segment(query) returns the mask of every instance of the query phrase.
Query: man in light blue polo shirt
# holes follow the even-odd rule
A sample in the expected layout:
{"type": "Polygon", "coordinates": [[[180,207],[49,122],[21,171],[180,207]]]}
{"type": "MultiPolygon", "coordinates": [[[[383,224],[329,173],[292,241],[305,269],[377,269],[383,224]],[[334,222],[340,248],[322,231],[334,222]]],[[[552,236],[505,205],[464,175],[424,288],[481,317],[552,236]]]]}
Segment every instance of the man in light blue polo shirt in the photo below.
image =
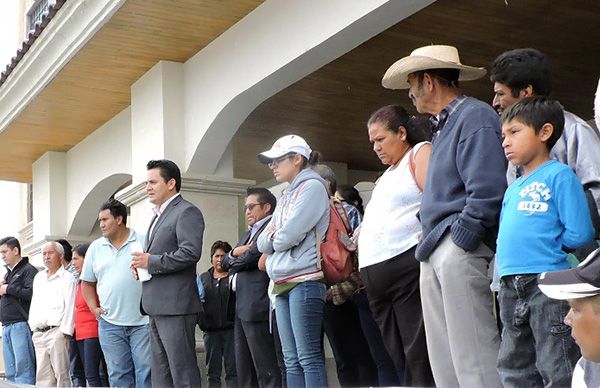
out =
{"type": "Polygon", "coordinates": [[[142,251],[143,236],[126,227],[127,211],[125,205],[116,200],[110,200],[101,206],[99,214],[100,228],[103,236],[92,243],[87,252],[81,277],[83,294],[90,309],[99,320],[99,341],[107,363],[110,386],[131,387],[150,387],[150,347],[148,325],[148,317],[141,315],[140,306],[142,288],[141,283],[133,278],[130,268],[131,253],[142,251]]]}

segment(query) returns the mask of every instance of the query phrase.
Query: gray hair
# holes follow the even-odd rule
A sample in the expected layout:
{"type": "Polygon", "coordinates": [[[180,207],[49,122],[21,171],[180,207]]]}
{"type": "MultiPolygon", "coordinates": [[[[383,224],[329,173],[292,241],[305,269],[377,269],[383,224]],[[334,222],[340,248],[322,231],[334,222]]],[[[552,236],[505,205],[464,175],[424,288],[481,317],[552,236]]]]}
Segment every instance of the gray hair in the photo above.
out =
{"type": "Polygon", "coordinates": [[[311,167],[315,172],[321,176],[325,181],[329,183],[329,194],[330,196],[334,195],[337,188],[337,183],[335,174],[332,168],[324,164],[318,164],[311,167]]]}
{"type": "Polygon", "coordinates": [[[53,245],[56,251],[60,256],[64,257],[65,251],[64,252],[64,247],[59,243],[55,241],[49,241],[44,244],[42,249],[46,248],[48,246],[53,245]]]}

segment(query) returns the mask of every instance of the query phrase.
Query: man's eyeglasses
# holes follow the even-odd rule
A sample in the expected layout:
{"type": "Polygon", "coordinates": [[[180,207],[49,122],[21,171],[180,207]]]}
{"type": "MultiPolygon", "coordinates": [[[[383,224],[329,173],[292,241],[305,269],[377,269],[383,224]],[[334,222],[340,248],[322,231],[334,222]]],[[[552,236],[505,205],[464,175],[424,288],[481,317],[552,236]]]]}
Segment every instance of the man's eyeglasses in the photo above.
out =
{"type": "Polygon", "coordinates": [[[244,206],[243,209],[245,211],[252,211],[254,207],[259,205],[261,206],[265,204],[260,202],[259,203],[249,204],[244,206]]]}
{"type": "Polygon", "coordinates": [[[268,167],[271,168],[274,166],[279,164],[287,159],[294,157],[297,154],[295,153],[289,153],[287,154],[275,159],[273,159],[268,163],[268,167]]]}

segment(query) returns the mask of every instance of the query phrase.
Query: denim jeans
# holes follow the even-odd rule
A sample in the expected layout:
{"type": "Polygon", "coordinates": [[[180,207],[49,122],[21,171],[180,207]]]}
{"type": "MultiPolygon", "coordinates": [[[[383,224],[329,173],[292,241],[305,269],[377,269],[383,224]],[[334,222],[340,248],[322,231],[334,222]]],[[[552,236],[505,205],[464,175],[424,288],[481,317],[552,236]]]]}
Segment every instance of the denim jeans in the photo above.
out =
{"type": "Polygon", "coordinates": [[[77,340],[73,336],[70,341],[69,348],[69,368],[72,386],[75,387],[86,387],[86,380],[84,367],[82,359],[80,356],[77,344],[77,340]]]}
{"type": "Polygon", "coordinates": [[[324,282],[308,281],[297,285],[287,293],[276,297],[276,313],[278,329],[285,361],[287,384],[287,388],[308,387],[327,387],[327,379],[323,351],[321,344],[321,335],[326,288],[324,282]]]}
{"type": "Polygon", "coordinates": [[[336,305],[332,302],[326,302],[324,308],[324,330],[332,350],[336,366],[338,383],[344,387],[369,387],[378,385],[378,378],[376,365],[371,356],[370,349],[362,329],[358,312],[354,303],[349,299],[340,305],[336,305]]]}
{"type": "Polygon", "coordinates": [[[102,387],[107,385],[107,382],[103,381],[100,371],[101,371],[101,365],[103,361],[103,356],[99,341],[99,338],[89,338],[76,341],[77,351],[80,359],[83,365],[85,379],[82,385],[76,385],[84,387],[86,386],[86,380],[88,387],[102,387]]]}
{"type": "Polygon", "coordinates": [[[359,314],[361,326],[365,337],[367,341],[372,358],[377,368],[379,386],[383,387],[392,386],[399,386],[404,379],[404,369],[397,369],[386,348],[379,328],[372,315],[367,297],[366,291],[363,289],[352,295],[351,300],[356,306],[359,314]]]}
{"type": "Polygon", "coordinates": [[[570,386],[574,367],[580,355],[579,350],[571,336],[571,329],[562,321],[570,309],[567,302],[549,299],[537,287],[537,274],[505,276],[501,279],[499,295],[500,312],[503,325],[502,337],[498,361],[498,370],[504,387],[547,386],[565,387],[570,386]]]}
{"type": "Polygon", "coordinates": [[[4,360],[6,379],[19,384],[25,384],[34,385],[35,381],[36,361],[31,332],[27,322],[15,322],[15,323],[4,325],[3,330],[2,341],[4,360]]]}
{"type": "Polygon", "coordinates": [[[150,342],[148,325],[132,326],[123,326],[111,324],[103,319],[99,319],[99,338],[101,347],[106,361],[109,377],[110,386],[129,387],[151,387],[150,372],[150,342]]]}
{"type": "Polygon", "coordinates": [[[236,368],[234,346],[234,329],[209,331],[205,331],[203,337],[204,341],[207,370],[209,387],[221,388],[221,378],[222,366],[224,363],[225,369],[225,377],[226,387],[230,388],[234,388],[238,386],[236,368]]]}

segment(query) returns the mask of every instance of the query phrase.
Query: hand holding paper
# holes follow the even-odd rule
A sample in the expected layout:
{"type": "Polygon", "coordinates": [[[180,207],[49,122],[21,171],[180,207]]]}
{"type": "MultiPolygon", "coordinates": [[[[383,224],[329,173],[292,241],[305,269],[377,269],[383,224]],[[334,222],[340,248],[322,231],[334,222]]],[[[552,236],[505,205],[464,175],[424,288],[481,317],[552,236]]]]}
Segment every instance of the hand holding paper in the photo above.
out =
{"type": "Polygon", "coordinates": [[[138,281],[139,280],[143,282],[149,280],[153,277],[148,272],[148,260],[149,254],[144,252],[140,242],[135,241],[131,243],[132,259],[131,266],[136,269],[138,281]]]}

